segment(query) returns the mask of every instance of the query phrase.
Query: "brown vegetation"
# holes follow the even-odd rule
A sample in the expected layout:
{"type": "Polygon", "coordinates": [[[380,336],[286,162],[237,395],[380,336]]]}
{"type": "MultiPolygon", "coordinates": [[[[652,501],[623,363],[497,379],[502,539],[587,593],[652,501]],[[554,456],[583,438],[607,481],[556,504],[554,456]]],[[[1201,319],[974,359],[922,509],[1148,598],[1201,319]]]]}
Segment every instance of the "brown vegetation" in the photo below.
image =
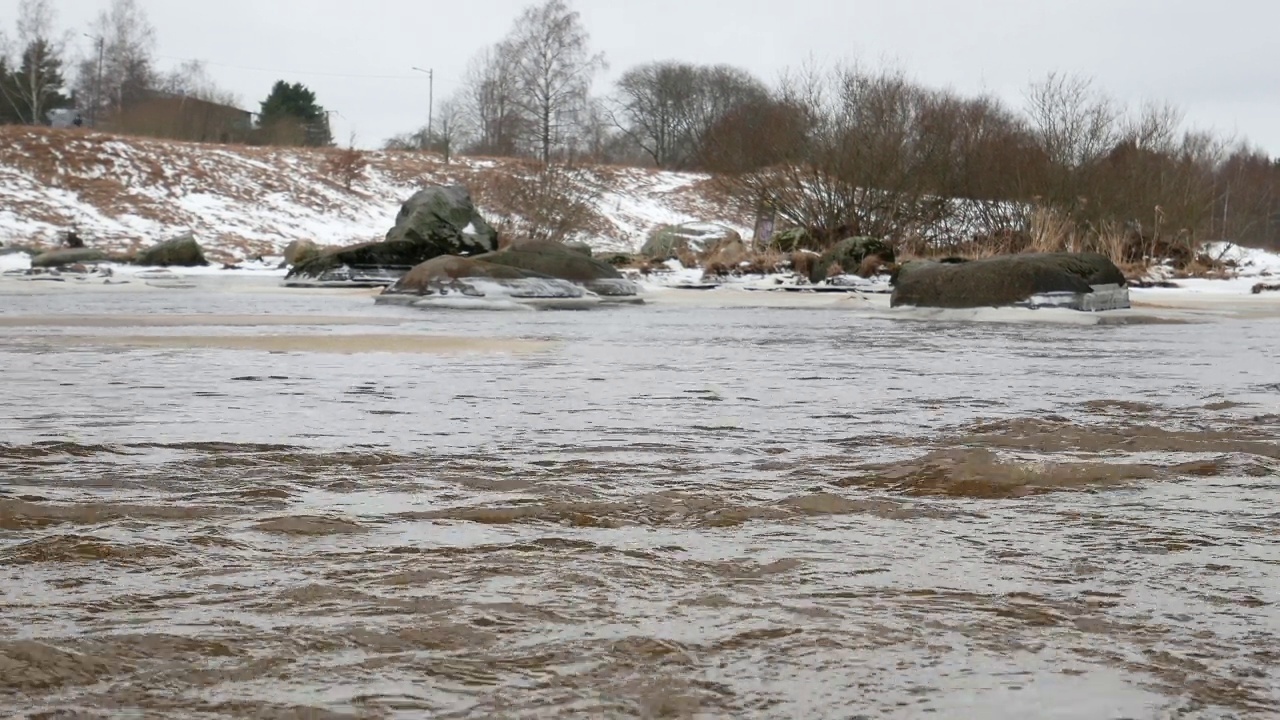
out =
{"type": "Polygon", "coordinates": [[[477,204],[486,208],[491,223],[498,231],[505,244],[518,240],[541,240],[564,241],[581,232],[604,232],[603,221],[594,207],[598,191],[587,170],[562,163],[512,162],[499,169],[474,176],[473,195],[477,204]]]}
{"type": "Polygon", "coordinates": [[[898,73],[839,67],[829,73],[808,72],[785,81],[776,96],[772,120],[757,112],[755,122],[732,125],[726,114],[722,154],[707,156],[723,187],[744,206],[773,208],[780,223],[803,229],[819,248],[854,234],[890,239],[909,255],[963,255],[973,257],[1029,251],[1099,251],[1121,263],[1171,260],[1178,268],[1191,265],[1199,248],[1209,240],[1227,238],[1243,244],[1280,245],[1280,164],[1248,146],[1232,146],[1210,135],[1182,130],[1179,115],[1165,107],[1150,107],[1130,116],[1083,80],[1053,75],[1032,89],[1025,116],[1019,116],[992,98],[966,98],[917,86],[898,73]]]}
{"type": "Polygon", "coordinates": [[[367,154],[361,150],[354,148],[354,141],[349,147],[328,152],[323,162],[323,173],[347,190],[351,190],[355,182],[364,176],[369,165],[367,154]]]}
{"type": "Polygon", "coordinates": [[[250,140],[253,129],[251,113],[237,108],[190,97],[157,94],[114,111],[99,122],[99,129],[116,133],[185,141],[216,143],[242,143],[250,140]]]}

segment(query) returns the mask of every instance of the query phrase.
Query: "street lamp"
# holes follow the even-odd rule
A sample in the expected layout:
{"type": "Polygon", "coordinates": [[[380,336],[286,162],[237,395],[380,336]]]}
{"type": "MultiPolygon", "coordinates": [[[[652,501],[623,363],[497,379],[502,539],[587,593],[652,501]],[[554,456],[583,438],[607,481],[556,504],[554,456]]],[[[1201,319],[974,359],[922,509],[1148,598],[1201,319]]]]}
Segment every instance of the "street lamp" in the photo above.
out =
{"type": "Polygon", "coordinates": [[[94,85],[94,93],[93,104],[90,115],[90,125],[96,129],[97,112],[100,101],[102,71],[104,47],[104,38],[100,36],[92,35],[88,33],[83,33],[85,37],[97,40],[98,54],[97,72],[94,85]]]}
{"type": "Polygon", "coordinates": [[[434,74],[433,69],[423,69],[414,66],[412,70],[428,74],[429,82],[429,103],[427,133],[427,141],[430,142],[432,135],[433,96],[434,74]]]}

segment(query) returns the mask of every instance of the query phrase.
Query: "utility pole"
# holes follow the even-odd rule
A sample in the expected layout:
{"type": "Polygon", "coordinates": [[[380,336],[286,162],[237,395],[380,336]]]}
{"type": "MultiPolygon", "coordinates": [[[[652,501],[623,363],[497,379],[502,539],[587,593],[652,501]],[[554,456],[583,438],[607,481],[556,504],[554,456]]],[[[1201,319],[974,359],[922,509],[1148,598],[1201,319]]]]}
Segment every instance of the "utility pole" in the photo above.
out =
{"type": "Polygon", "coordinates": [[[100,36],[91,35],[85,32],[85,36],[96,40],[98,48],[98,58],[97,69],[94,86],[94,90],[93,105],[90,110],[90,125],[96,129],[96,124],[98,108],[100,104],[102,72],[104,48],[104,39],[100,36]]]}
{"type": "Polygon", "coordinates": [[[423,69],[416,67],[411,68],[416,71],[426,73],[429,80],[429,104],[428,113],[427,136],[427,142],[431,143],[433,134],[433,97],[434,75],[433,69],[423,69]]]}

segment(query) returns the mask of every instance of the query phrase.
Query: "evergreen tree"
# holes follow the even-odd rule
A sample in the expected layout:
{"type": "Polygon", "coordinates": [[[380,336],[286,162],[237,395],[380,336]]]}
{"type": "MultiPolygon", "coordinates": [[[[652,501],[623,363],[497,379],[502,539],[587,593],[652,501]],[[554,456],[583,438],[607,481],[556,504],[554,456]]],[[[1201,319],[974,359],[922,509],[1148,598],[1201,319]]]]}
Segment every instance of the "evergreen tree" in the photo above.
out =
{"type": "Polygon", "coordinates": [[[267,98],[260,104],[259,125],[268,132],[269,141],[279,144],[301,144],[311,146],[332,146],[332,139],[327,112],[317,104],[315,93],[300,83],[291,84],[281,80],[276,82],[267,98]]]}
{"type": "Polygon", "coordinates": [[[5,59],[0,56],[0,125],[21,123],[21,117],[18,104],[10,102],[10,98],[17,99],[17,89],[15,83],[14,74],[9,68],[5,59]]]}
{"type": "Polygon", "coordinates": [[[62,73],[62,61],[54,51],[49,42],[43,39],[38,39],[28,44],[23,53],[21,67],[12,75],[4,90],[6,95],[13,94],[21,122],[28,124],[45,124],[49,122],[48,114],[51,110],[70,107],[72,103],[70,98],[63,92],[65,85],[62,73]]]}

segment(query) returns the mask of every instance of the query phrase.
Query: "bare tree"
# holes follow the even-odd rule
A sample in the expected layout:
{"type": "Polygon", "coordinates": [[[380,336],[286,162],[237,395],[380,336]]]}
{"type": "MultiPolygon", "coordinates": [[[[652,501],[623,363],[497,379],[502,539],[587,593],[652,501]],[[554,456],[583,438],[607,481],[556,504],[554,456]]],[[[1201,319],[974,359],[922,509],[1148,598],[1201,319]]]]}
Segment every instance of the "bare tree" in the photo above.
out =
{"type": "Polygon", "coordinates": [[[119,110],[129,103],[142,99],[156,83],[153,56],[156,39],[155,29],[136,0],[112,0],[111,6],[100,14],[91,25],[90,34],[95,40],[95,47],[101,50],[101,69],[97,51],[81,63],[76,84],[77,95],[93,104],[100,113],[119,110]]]}
{"type": "Polygon", "coordinates": [[[434,149],[441,153],[444,163],[448,164],[459,146],[465,143],[468,136],[469,128],[466,115],[463,111],[461,102],[456,97],[450,97],[441,103],[437,112],[437,127],[433,129],[434,138],[429,138],[434,149]]]}
{"type": "Polygon", "coordinates": [[[628,71],[617,81],[613,115],[614,123],[650,155],[657,166],[667,168],[682,168],[705,165],[705,145],[708,133],[729,114],[742,106],[751,105],[759,106],[769,99],[769,93],[763,84],[744,70],[725,65],[699,66],[686,63],[660,62],[643,65],[628,71]]]}
{"type": "Polygon", "coordinates": [[[572,138],[584,117],[590,88],[595,74],[606,67],[603,55],[589,53],[589,35],[581,23],[579,13],[572,11],[564,0],[546,0],[542,5],[528,7],[518,19],[508,39],[515,58],[514,69],[518,92],[516,96],[517,104],[531,122],[534,145],[543,163],[551,160],[553,150],[572,138]]]}
{"type": "Polygon", "coordinates": [[[1115,144],[1120,126],[1121,112],[1111,99],[1094,89],[1091,80],[1081,77],[1050,73],[1046,79],[1031,86],[1027,94],[1027,110],[1033,126],[1051,160],[1061,166],[1071,168],[1084,166],[1104,155],[1115,144]]]}
{"type": "Polygon", "coordinates": [[[444,162],[448,164],[456,153],[458,148],[467,142],[470,136],[470,121],[457,97],[450,97],[442,102],[437,108],[434,126],[429,129],[424,126],[413,132],[393,136],[384,143],[383,149],[395,151],[431,151],[441,153],[444,162]]]}
{"type": "Polygon", "coordinates": [[[168,94],[189,97],[223,105],[236,106],[240,105],[240,98],[233,93],[219,87],[210,76],[204,63],[198,60],[191,60],[183,63],[173,71],[160,75],[156,80],[154,89],[168,94]]]}
{"type": "Polygon", "coordinates": [[[29,123],[46,123],[49,110],[69,104],[62,92],[64,83],[61,70],[65,40],[55,36],[56,12],[50,0],[20,0],[16,25],[16,38],[12,44],[6,39],[0,36],[0,66],[8,57],[17,57],[13,71],[0,78],[0,97],[21,121],[29,123]]]}
{"type": "Polygon", "coordinates": [[[457,102],[463,120],[474,135],[474,141],[470,148],[474,153],[505,156],[515,154],[521,141],[525,123],[517,103],[518,90],[515,53],[510,43],[502,42],[481,51],[469,63],[457,102]]]}
{"type": "Polygon", "coordinates": [[[696,68],[690,64],[673,62],[656,62],[629,69],[616,83],[616,95],[610,115],[613,123],[650,156],[657,167],[666,168],[678,164],[681,159],[681,146],[686,140],[687,117],[696,89],[696,68]]]}

